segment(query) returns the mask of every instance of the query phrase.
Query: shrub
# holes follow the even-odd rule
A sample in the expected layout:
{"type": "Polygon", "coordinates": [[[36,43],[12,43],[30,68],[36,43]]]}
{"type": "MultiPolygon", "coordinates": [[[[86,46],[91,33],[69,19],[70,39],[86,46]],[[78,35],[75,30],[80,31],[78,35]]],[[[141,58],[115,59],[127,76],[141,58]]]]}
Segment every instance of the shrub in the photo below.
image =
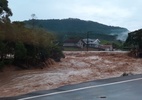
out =
{"type": "Polygon", "coordinates": [[[55,45],[51,45],[50,48],[50,58],[51,58],[58,62],[60,61],[60,59],[65,57],[61,49],[60,47],[59,49],[59,47],[55,45]]]}
{"type": "Polygon", "coordinates": [[[25,62],[27,55],[27,51],[23,43],[21,42],[17,42],[15,45],[15,50],[14,59],[16,62],[19,61],[23,63],[24,62],[25,62]]]}

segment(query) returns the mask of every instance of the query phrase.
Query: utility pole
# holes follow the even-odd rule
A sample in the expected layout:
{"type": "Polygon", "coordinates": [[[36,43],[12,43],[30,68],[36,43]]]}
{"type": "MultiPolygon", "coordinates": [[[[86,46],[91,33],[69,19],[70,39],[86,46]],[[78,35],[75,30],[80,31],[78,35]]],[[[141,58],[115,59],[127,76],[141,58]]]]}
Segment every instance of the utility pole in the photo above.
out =
{"type": "Polygon", "coordinates": [[[88,31],[87,34],[87,51],[89,51],[89,35],[94,31],[88,31]]]}
{"type": "Polygon", "coordinates": [[[89,41],[88,40],[89,36],[89,32],[87,32],[87,51],[88,53],[89,44],[88,46],[89,41]]]}

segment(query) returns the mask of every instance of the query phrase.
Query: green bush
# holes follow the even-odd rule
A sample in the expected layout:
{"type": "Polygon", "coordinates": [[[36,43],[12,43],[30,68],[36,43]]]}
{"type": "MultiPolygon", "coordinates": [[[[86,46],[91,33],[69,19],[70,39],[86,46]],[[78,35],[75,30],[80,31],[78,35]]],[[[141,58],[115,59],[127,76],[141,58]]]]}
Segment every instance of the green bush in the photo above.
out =
{"type": "Polygon", "coordinates": [[[17,42],[15,45],[15,51],[14,58],[17,62],[17,60],[20,61],[24,62],[26,60],[27,54],[27,50],[22,42],[17,42]]]}
{"type": "Polygon", "coordinates": [[[41,29],[33,29],[27,28],[21,23],[17,22],[15,23],[9,23],[7,28],[5,31],[4,29],[0,27],[1,31],[0,32],[0,61],[4,61],[0,64],[2,66],[7,64],[11,64],[11,63],[19,67],[24,68],[36,67],[36,65],[40,64],[46,61],[47,59],[52,58],[56,61],[60,61],[61,57],[65,57],[64,56],[61,50],[58,46],[54,45],[54,40],[55,40],[54,36],[50,33],[41,29]],[[8,55],[12,55],[12,57],[8,59],[8,55]]]}
{"type": "Polygon", "coordinates": [[[59,49],[59,47],[55,45],[51,45],[50,48],[50,58],[51,58],[58,62],[60,61],[60,59],[65,57],[61,49],[60,47],[59,49]]]}

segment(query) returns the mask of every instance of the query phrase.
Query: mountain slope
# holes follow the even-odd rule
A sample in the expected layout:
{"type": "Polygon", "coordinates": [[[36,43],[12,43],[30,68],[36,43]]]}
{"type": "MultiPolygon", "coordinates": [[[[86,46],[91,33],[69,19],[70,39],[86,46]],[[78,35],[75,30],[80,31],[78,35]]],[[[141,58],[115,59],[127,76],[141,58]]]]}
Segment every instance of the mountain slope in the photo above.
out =
{"type": "MultiPolygon", "coordinates": [[[[120,34],[128,32],[128,29],[119,27],[110,26],[106,25],[91,21],[86,21],[78,19],[68,18],[70,19],[64,19],[60,20],[58,19],[42,20],[32,20],[24,21],[28,27],[33,27],[31,26],[43,28],[49,31],[56,33],[56,35],[60,35],[60,38],[62,35],[62,37],[66,35],[76,36],[78,37],[82,37],[83,35],[86,37],[86,35],[83,34],[88,33],[86,32],[91,31],[91,34],[101,37],[102,35],[102,37],[107,36],[111,36],[109,37],[113,36],[113,38],[116,38],[116,36],[120,35],[120,34]]],[[[107,40],[107,37],[106,38],[107,40]]]]}
{"type": "MultiPolygon", "coordinates": [[[[96,22],[90,21],[86,21],[78,19],[74,19],[71,18],[67,19],[58,20],[60,19],[41,20],[34,20],[35,27],[36,26],[41,27],[46,29],[50,31],[57,32],[86,32],[91,31],[102,34],[116,33],[124,32],[129,31],[125,28],[117,27],[104,25],[96,22]]],[[[27,24],[31,24],[32,26],[33,21],[31,20],[27,21],[24,22],[27,24]]]]}

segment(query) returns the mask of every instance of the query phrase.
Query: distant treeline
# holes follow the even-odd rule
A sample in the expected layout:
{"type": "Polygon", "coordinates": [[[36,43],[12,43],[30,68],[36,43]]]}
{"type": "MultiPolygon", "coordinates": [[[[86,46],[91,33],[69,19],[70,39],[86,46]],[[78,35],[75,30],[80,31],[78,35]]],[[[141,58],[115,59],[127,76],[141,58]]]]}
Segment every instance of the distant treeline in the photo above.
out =
{"type": "Polygon", "coordinates": [[[42,28],[49,31],[54,33],[58,36],[60,40],[64,40],[62,39],[67,36],[70,37],[76,37],[74,36],[84,38],[87,36],[85,34],[90,31],[90,37],[95,38],[104,39],[102,40],[107,40],[111,41],[116,40],[117,35],[121,34],[122,33],[127,32],[129,31],[125,28],[110,26],[106,25],[91,21],[86,21],[78,19],[68,18],[70,19],[66,19],[58,20],[60,19],[43,20],[35,20],[37,19],[25,21],[23,22],[25,23],[27,27],[32,27],[34,25],[35,27],[42,28]]]}

